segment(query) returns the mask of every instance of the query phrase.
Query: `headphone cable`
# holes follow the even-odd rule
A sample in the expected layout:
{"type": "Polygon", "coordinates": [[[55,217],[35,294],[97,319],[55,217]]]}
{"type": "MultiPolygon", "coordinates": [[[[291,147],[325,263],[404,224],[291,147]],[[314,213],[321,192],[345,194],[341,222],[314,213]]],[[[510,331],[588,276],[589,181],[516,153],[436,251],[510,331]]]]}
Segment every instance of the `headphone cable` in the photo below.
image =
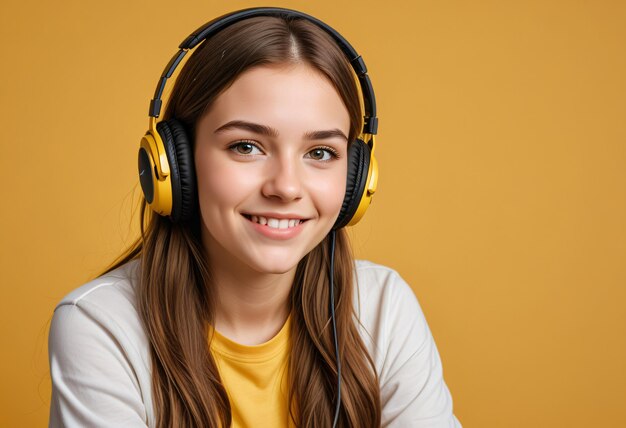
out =
{"type": "Polygon", "coordinates": [[[334,292],[334,263],[335,241],[335,229],[331,230],[330,257],[330,306],[335,350],[337,367],[337,397],[336,406],[333,424],[333,428],[335,428],[338,420],[341,401],[341,366],[336,327],[335,315],[334,292]]]}

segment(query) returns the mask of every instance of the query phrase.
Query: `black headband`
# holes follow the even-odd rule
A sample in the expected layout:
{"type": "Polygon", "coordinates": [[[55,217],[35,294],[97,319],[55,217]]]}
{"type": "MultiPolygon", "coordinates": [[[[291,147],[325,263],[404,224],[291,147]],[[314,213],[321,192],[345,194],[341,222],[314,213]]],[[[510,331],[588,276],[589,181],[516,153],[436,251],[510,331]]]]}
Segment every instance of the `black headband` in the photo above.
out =
{"type": "Polygon", "coordinates": [[[159,116],[162,102],[161,98],[167,79],[172,75],[176,68],[188,51],[196,46],[201,42],[217,33],[232,24],[248,18],[260,16],[274,16],[286,18],[300,18],[305,19],[315,24],[332,36],[347,57],[359,80],[364,102],[365,113],[363,133],[373,135],[377,133],[378,120],[376,116],[376,104],[373,88],[367,72],[367,68],[362,58],[347,41],[337,31],[318,19],[304,13],[290,9],[267,7],[240,10],[217,18],[203,25],[186,38],[179,46],[179,51],[174,55],[165,68],[161,76],[149,108],[149,116],[157,118],[159,116]]]}

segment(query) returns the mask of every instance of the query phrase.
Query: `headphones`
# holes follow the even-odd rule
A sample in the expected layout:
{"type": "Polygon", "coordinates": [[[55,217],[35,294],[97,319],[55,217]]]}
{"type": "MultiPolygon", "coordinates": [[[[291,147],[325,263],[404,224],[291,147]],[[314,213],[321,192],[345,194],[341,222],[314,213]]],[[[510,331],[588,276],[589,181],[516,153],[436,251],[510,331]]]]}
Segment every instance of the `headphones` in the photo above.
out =
{"type": "Polygon", "coordinates": [[[163,216],[168,216],[172,222],[186,222],[195,215],[197,197],[192,145],[182,124],[174,118],[157,123],[162,103],[161,97],[167,80],[173,73],[187,52],[223,29],[244,19],[261,16],[275,16],[283,18],[300,18],[310,21],[327,32],[335,41],[347,57],[359,81],[365,110],[363,132],[348,147],[348,167],[346,191],[339,215],[332,230],[356,224],[363,216],[376,190],[378,177],[378,168],[374,153],[378,121],[376,114],[375,94],[363,59],[339,33],[318,19],[298,11],[281,8],[264,7],[240,10],[220,17],[202,26],[185,39],[179,46],[179,50],[168,63],[161,76],[149,108],[149,128],[141,141],[138,156],[139,177],[144,196],[151,209],[163,216]]]}

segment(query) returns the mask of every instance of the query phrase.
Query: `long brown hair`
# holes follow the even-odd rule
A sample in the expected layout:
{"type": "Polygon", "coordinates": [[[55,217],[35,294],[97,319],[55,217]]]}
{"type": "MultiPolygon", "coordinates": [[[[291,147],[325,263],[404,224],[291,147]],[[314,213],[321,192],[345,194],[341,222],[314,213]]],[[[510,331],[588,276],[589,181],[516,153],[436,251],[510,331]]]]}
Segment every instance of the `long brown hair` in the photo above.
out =
{"type": "MultiPolygon", "coordinates": [[[[141,273],[137,289],[138,308],[149,338],[152,364],[153,403],[158,427],[227,427],[231,425],[231,410],[227,395],[207,342],[209,327],[213,322],[215,303],[211,292],[212,279],[205,250],[201,242],[199,215],[184,224],[174,224],[166,218],[153,214],[144,201],[141,212],[141,237],[113,265],[110,270],[136,258],[140,259],[141,273]]],[[[350,65],[342,52],[326,32],[307,20],[279,17],[258,17],[244,20],[228,27],[201,44],[190,57],[176,79],[163,119],[175,117],[186,127],[193,142],[196,124],[219,94],[231,85],[238,75],[252,67],[269,64],[304,63],[323,73],[336,88],[348,111],[351,120],[349,141],[357,136],[362,125],[358,88],[350,65]]],[[[291,349],[289,363],[289,399],[292,419],[298,427],[328,427],[332,423],[337,395],[337,367],[330,319],[328,274],[330,257],[328,236],[298,263],[290,297],[291,323],[291,349]]],[[[342,368],[340,427],[376,427],[380,426],[381,410],[378,380],[373,362],[358,332],[353,305],[354,261],[346,232],[342,229],[337,232],[335,255],[335,305],[337,329],[342,368]]]]}

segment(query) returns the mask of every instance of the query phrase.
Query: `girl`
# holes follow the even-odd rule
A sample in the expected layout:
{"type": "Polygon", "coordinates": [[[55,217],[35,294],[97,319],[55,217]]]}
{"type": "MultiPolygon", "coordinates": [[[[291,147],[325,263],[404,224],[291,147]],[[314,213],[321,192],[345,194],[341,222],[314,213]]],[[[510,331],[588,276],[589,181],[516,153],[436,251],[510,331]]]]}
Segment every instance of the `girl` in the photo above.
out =
{"type": "Polygon", "coordinates": [[[353,259],[343,226],[357,222],[374,192],[377,170],[371,151],[376,130],[375,100],[363,62],[337,33],[318,20],[295,11],[265,8],[237,12],[209,23],[185,40],[162,76],[150,106],[150,129],[142,141],[139,155],[140,179],[145,196],[140,239],[102,276],[70,293],[56,308],[50,332],[49,353],[53,385],[50,426],[263,427],[379,427],[459,427],[452,411],[452,400],[443,379],[440,358],[422,312],[409,286],[392,269],[353,259]],[[162,122],[157,123],[164,84],[188,49],[198,45],[175,82],[162,122]],[[364,103],[365,121],[360,104],[360,92],[364,103]]]}

